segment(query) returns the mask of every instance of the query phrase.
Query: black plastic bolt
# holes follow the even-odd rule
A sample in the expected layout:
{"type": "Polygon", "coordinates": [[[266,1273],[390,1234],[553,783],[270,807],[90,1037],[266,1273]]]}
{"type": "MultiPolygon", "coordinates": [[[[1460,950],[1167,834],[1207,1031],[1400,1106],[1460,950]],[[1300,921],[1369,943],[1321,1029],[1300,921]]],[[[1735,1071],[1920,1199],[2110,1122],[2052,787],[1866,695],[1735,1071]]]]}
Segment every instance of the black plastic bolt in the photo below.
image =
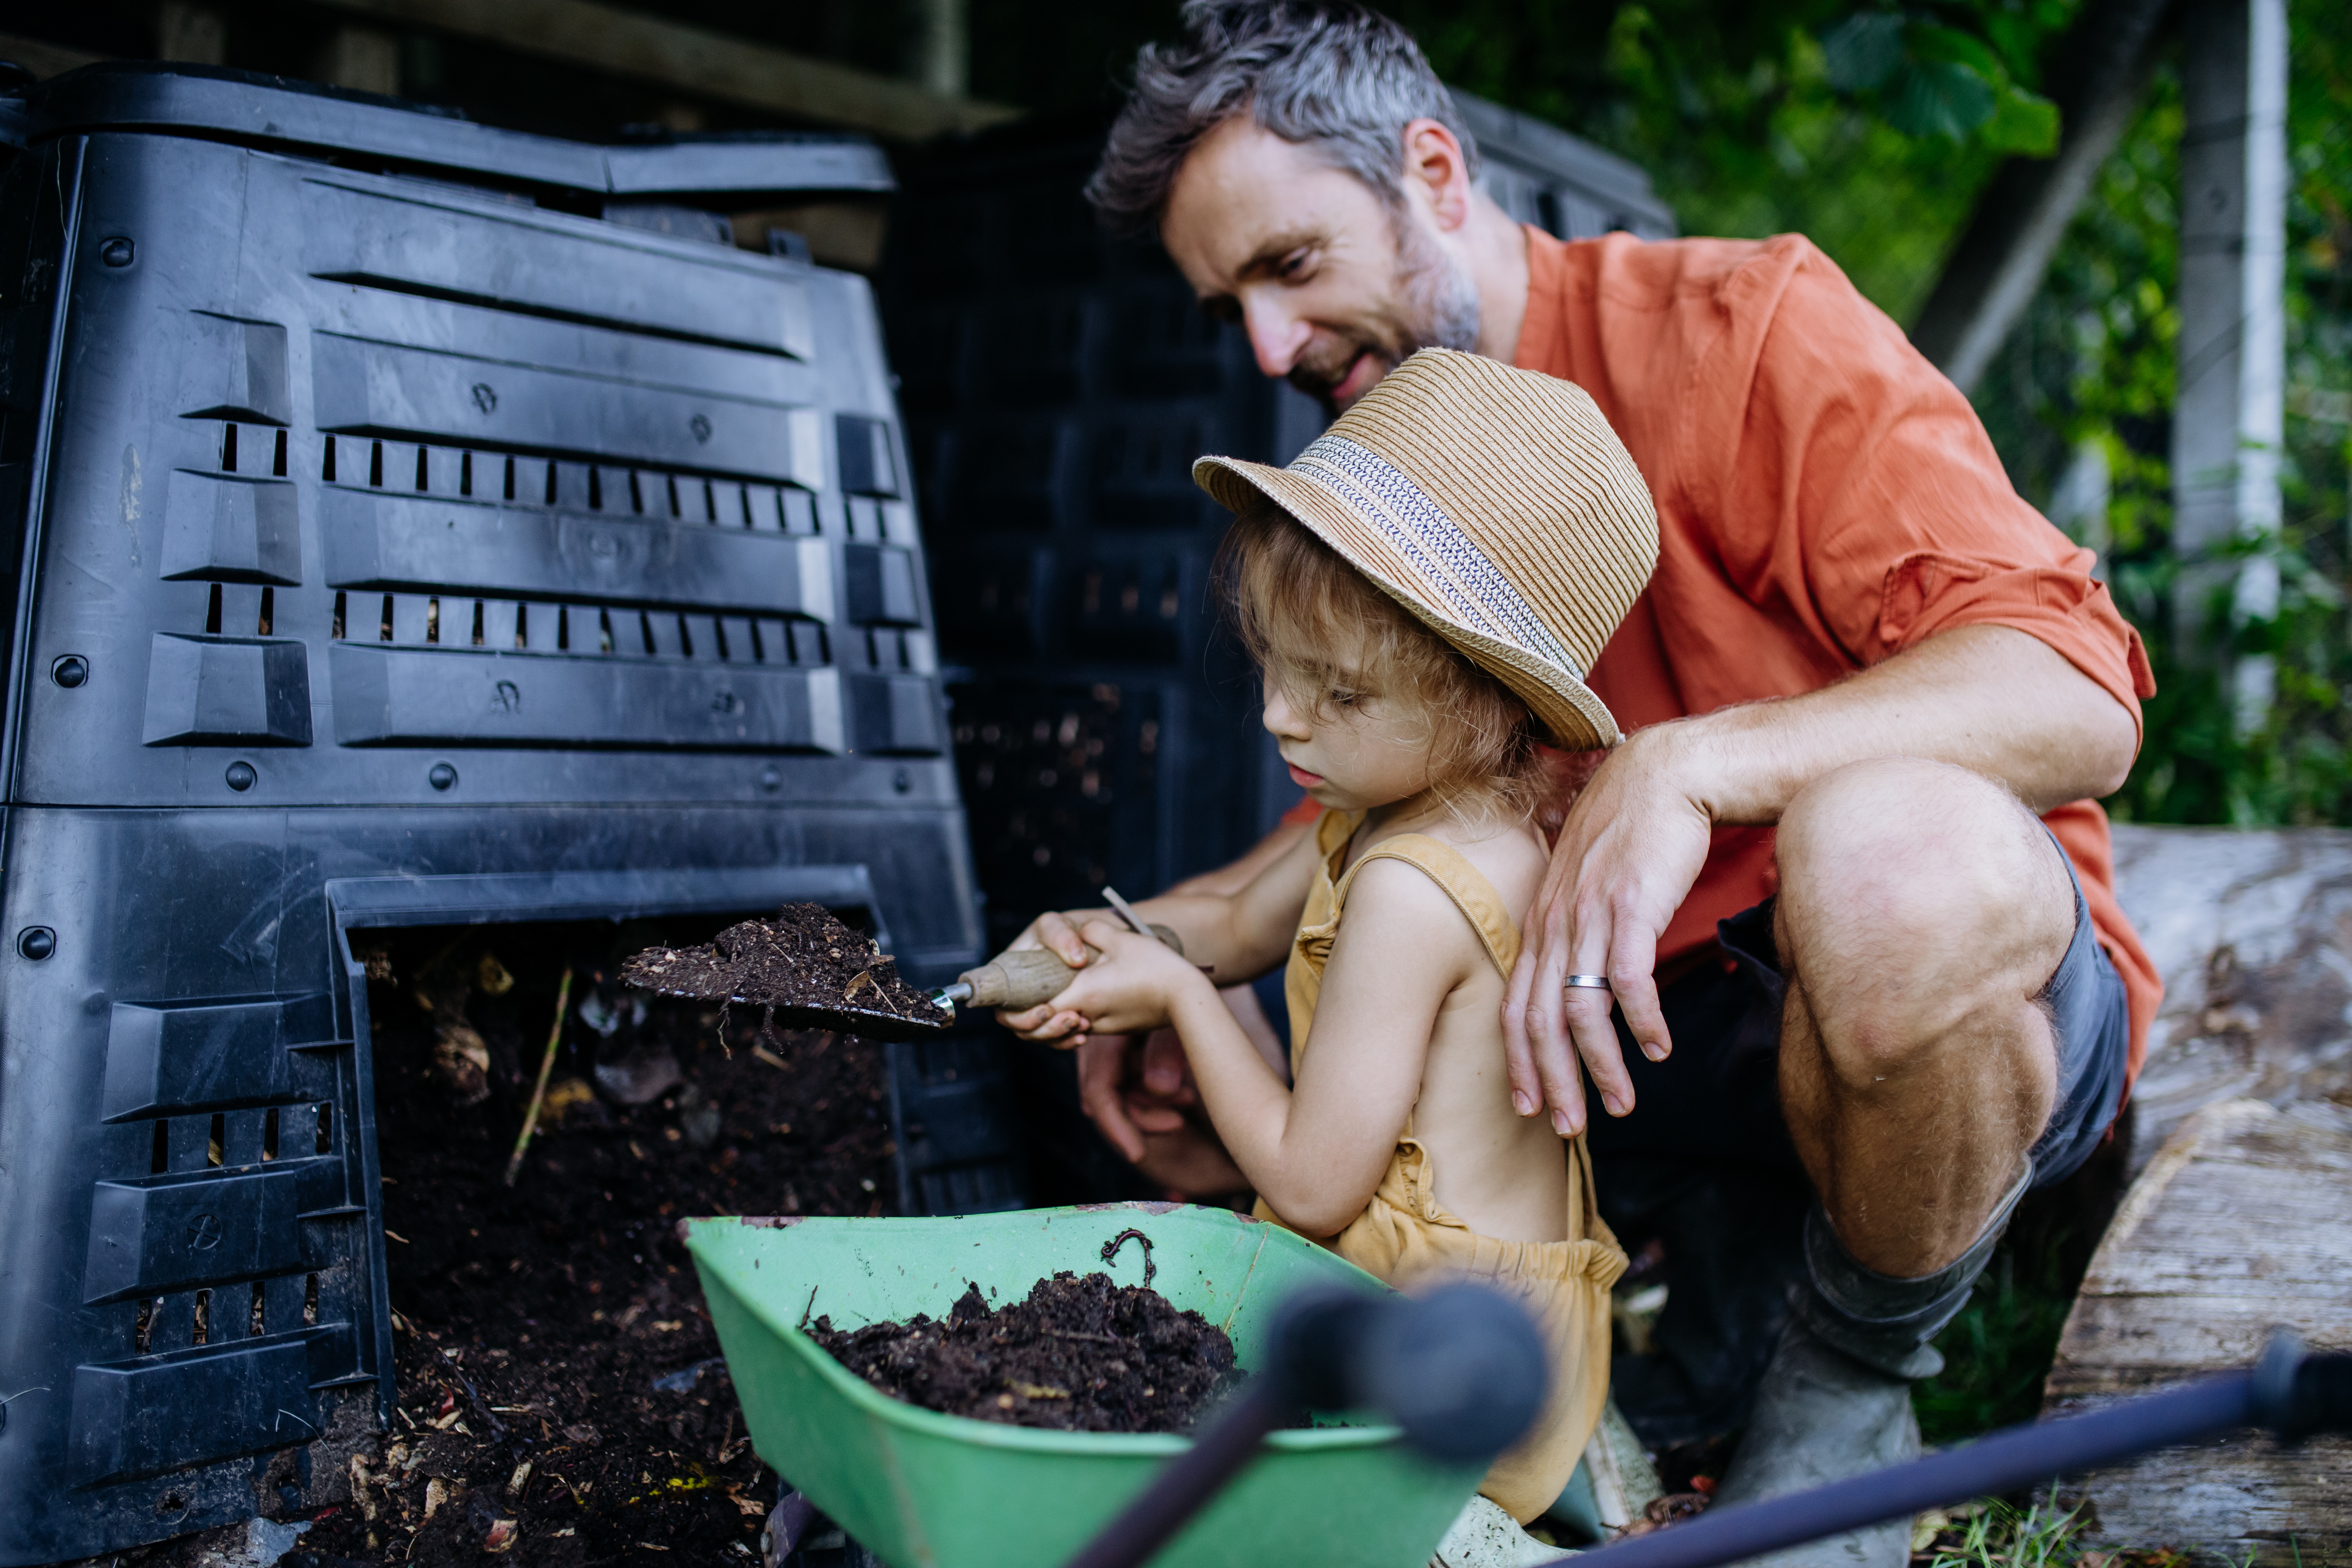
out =
{"type": "Polygon", "coordinates": [[[52,665],[52,678],[58,686],[69,689],[79,688],[86,682],[89,673],[88,662],[79,656],[68,655],[57,658],[52,665]]]}
{"type": "Polygon", "coordinates": [[[912,778],[908,769],[901,767],[895,771],[892,779],[892,786],[895,792],[903,795],[908,793],[912,786],[912,778]]]}
{"type": "Polygon", "coordinates": [[[782,778],[780,770],[773,766],[768,766],[762,773],[761,781],[762,789],[769,793],[774,793],[782,789],[782,778]]]}
{"type": "Polygon", "coordinates": [[[231,763],[225,773],[225,781],[231,789],[240,793],[249,790],[257,782],[257,773],[250,763],[241,761],[231,763]]]}
{"type": "Polygon", "coordinates": [[[113,268],[126,268],[132,263],[135,254],[133,242],[126,237],[116,236],[102,239],[99,250],[99,257],[104,266],[113,268]]]}
{"type": "Polygon", "coordinates": [[[16,944],[19,954],[28,961],[40,962],[51,956],[56,950],[57,939],[53,929],[43,926],[26,927],[19,934],[16,944]]]}
{"type": "Polygon", "coordinates": [[[454,787],[457,782],[457,773],[454,766],[445,762],[434,764],[428,773],[428,782],[435,790],[445,792],[454,787]]]}

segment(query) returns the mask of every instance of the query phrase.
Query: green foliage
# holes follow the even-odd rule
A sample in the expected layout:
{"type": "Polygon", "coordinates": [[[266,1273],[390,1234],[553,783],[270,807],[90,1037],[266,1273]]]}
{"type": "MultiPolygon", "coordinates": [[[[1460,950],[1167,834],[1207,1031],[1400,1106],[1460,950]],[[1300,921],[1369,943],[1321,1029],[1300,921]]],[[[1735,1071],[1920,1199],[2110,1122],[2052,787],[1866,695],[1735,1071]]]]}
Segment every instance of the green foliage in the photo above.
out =
{"type": "Polygon", "coordinates": [[[1935,1342],[1947,1362],[1943,1372],[1915,1385],[1913,1402],[1924,1441],[1940,1446],[2036,1417],[2043,1384],[2074,1291],[2058,1245],[2046,1245],[2021,1256],[2017,1237],[2002,1241],[1969,1303],[1935,1342]]]}
{"type": "Polygon", "coordinates": [[[1826,79],[1838,91],[1874,100],[1890,125],[1913,137],[1937,136],[1957,143],[1981,129],[1985,144],[2000,151],[2044,156],[2056,149],[2059,112],[2049,100],[2018,86],[1997,52],[1982,38],[1960,29],[1898,11],[1863,11],[1837,25],[1822,39],[1826,79]]]}
{"type": "Polygon", "coordinates": [[[2173,383],[2180,109],[2177,75],[2164,71],[2061,247],[2029,314],[1979,387],[1976,402],[2022,494],[2045,503],[2084,447],[2104,452],[2114,484],[2105,535],[2084,538],[2102,552],[2116,600],[2145,637],[2159,691],[2146,706],[2142,757],[2110,808],[2118,819],[2229,824],[2352,823],[2352,719],[2342,695],[2352,676],[2352,625],[2345,607],[2352,496],[2352,19],[2337,10],[2299,5],[2292,10],[2288,325],[2289,392],[2279,533],[2237,545],[2235,557],[2277,571],[2282,587],[2274,616],[2233,623],[2225,597],[2177,607],[2168,452],[2173,383]],[[2217,653],[2266,656],[2275,663],[2276,693],[2265,724],[2241,735],[2215,667],[2217,653]]]}
{"type": "Polygon", "coordinates": [[[1979,189],[2008,149],[2042,145],[2055,132],[2055,110],[2034,93],[2042,49],[2074,16],[2080,0],[1971,0],[1914,12],[1855,11],[1849,0],[1763,0],[1741,6],[1713,0],[1656,0],[1573,7],[1545,0],[1401,0],[1385,7],[1414,30],[1440,74],[1452,83],[1573,130],[1641,163],[1679,214],[1685,232],[1740,237],[1803,231],[1840,263],[1868,297],[1902,321],[1923,300],[1979,189]]]}
{"type": "Polygon", "coordinates": [[[2074,1568],[2087,1556],[2077,1539],[2085,1525],[2079,1508],[2062,1507],[2054,1490],[2045,1498],[2032,1500],[2022,1510],[2000,1500],[1985,1500],[1949,1510],[1944,1525],[1926,1543],[1915,1543],[1914,1563],[1925,1559],[1930,1568],[2074,1568]]]}

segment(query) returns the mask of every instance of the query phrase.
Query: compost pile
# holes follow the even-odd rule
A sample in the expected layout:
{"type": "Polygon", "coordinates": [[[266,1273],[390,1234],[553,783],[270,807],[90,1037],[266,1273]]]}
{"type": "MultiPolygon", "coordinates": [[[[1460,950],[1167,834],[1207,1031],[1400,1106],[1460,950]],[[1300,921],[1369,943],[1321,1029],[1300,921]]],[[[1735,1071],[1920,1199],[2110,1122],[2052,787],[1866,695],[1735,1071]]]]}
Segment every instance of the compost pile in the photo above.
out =
{"type": "MultiPolygon", "coordinates": [[[[274,1455],[256,1485],[268,1517],[310,1527],[279,1568],[498,1563],[514,1568],[677,1568],[685,1563],[756,1567],[756,1539],[779,1484],[752,1452],[677,1222],[684,1216],[727,1214],[870,1215],[889,1212],[895,1193],[883,1050],[833,1033],[763,1031],[757,1015],[620,990],[617,958],[666,933],[601,922],[576,931],[558,927],[535,952],[515,931],[488,931],[454,946],[395,932],[368,953],[397,1405],[387,1434],[373,1430],[373,1389],[361,1390],[322,1443],[274,1455]],[[540,1125],[514,1187],[500,1180],[531,1092],[566,963],[575,970],[569,1017],[540,1125]]],[[[206,1534],[124,1557],[122,1568],[197,1568],[230,1551],[206,1534]]]]}
{"type": "Polygon", "coordinates": [[[1228,1335],[1196,1312],[1178,1309],[1149,1288],[1117,1286],[1105,1275],[1062,1272],[1037,1282],[1025,1300],[992,1310],[975,1283],[941,1321],[919,1313],[906,1323],[885,1322],[838,1331],[822,1316],[810,1326],[811,1337],[844,1364],[886,1394],[934,1411],[1013,1425],[1093,1432],[1173,1432],[1188,1428],[1202,1411],[1241,1378],[1228,1335]]]}
{"type": "Polygon", "coordinates": [[[688,948],[652,947],[627,960],[622,976],[631,985],[671,995],[720,1002],[731,1000],[776,1008],[858,1008],[928,1024],[944,1023],[942,1011],[898,975],[894,960],[817,904],[788,904],[774,917],[740,922],[719,932],[709,944],[688,948]]]}

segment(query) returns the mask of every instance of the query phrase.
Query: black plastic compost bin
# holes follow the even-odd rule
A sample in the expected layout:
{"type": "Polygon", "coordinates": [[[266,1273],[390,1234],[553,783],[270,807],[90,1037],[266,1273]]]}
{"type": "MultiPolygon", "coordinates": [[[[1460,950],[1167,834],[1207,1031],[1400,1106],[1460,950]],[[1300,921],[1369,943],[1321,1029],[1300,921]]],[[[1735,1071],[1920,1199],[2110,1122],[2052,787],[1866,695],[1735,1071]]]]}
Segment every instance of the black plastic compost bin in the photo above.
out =
{"type": "MultiPolygon", "coordinates": [[[[919,981],[950,976],[982,950],[903,444],[872,300],[861,279],[726,245],[721,213],[771,193],[888,189],[879,152],[845,138],[725,139],[604,149],[511,133],[359,96],[218,71],[98,67],[0,104],[13,158],[0,190],[0,523],[6,655],[0,1030],[0,1565],[75,1558],[247,1517],[269,1454],[379,1424],[392,1380],[364,989],[348,936],[357,927],[754,911],[801,897],[862,912],[919,981]]],[[[906,1186],[955,1196],[954,1163],[1002,1155],[913,1136],[906,1186]]]]}

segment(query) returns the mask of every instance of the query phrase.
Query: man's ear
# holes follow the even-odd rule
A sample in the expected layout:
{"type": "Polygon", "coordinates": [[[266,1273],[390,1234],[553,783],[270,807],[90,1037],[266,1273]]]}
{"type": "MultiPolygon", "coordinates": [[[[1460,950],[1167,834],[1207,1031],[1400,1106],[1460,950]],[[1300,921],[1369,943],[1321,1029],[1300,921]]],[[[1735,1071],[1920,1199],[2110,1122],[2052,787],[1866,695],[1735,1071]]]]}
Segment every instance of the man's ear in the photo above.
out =
{"type": "Polygon", "coordinates": [[[1425,203],[1439,230],[1451,233],[1461,228],[1470,216],[1473,187],[1464,150],[1454,133],[1435,119],[1422,118],[1408,121],[1402,133],[1403,184],[1409,199],[1425,203]]]}

